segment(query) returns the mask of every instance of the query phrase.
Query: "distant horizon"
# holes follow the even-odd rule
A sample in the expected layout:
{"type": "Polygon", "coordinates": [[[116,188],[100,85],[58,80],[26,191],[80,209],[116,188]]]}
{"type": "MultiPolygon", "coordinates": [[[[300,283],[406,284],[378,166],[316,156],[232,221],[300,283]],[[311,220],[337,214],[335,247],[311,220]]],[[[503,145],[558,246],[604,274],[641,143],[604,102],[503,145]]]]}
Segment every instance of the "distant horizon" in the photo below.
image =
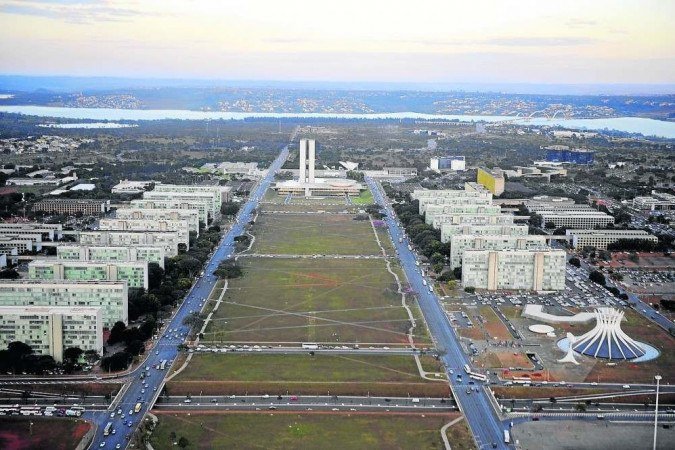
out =
{"type": "Polygon", "coordinates": [[[235,79],[204,77],[169,77],[100,75],[38,74],[20,74],[6,73],[0,75],[0,91],[32,91],[41,90],[70,92],[74,90],[105,90],[128,89],[169,88],[254,88],[326,90],[363,90],[447,92],[469,92],[532,95],[566,95],[573,96],[590,95],[594,96],[603,95],[619,96],[624,95],[675,95],[675,83],[546,83],[524,82],[480,82],[458,81],[439,82],[355,81],[321,80],[235,79]]]}

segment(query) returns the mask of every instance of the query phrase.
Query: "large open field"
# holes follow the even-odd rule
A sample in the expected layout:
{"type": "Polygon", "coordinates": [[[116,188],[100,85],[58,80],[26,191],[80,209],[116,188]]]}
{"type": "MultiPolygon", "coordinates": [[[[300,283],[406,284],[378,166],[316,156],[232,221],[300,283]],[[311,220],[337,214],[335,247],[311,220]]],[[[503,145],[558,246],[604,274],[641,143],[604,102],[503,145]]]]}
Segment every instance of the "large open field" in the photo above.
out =
{"type": "MultiPolygon", "coordinates": [[[[159,423],[152,436],[151,443],[156,450],[175,448],[174,443],[183,436],[190,442],[186,449],[321,449],[325,450],[374,449],[390,450],[399,449],[444,449],[439,429],[457,415],[449,414],[428,414],[424,415],[416,414],[292,414],[204,414],[178,415],[167,413],[158,413],[159,423]],[[172,440],[172,431],[176,434],[172,440]]],[[[458,448],[466,448],[458,441],[458,448]]]]}
{"type": "Polygon", "coordinates": [[[406,332],[410,324],[392,275],[386,271],[385,261],[378,259],[327,259],[240,258],[245,274],[242,278],[232,280],[221,306],[206,331],[204,340],[215,342],[296,342],[355,343],[407,343],[406,332]]]}
{"type": "Polygon", "coordinates": [[[0,422],[0,448],[7,450],[26,450],[35,449],[64,450],[75,449],[82,438],[87,432],[91,426],[87,421],[62,418],[58,419],[35,417],[28,418],[14,417],[4,417],[0,422]]]}
{"type": "MultiPolygon", "coordinates": [[[[394,355],[390,356],[378,355],[367,356],[331,355],[320,354],[314,355],[234,354],[195,354],[188,367],[171,382],[168,388],[171,395],[184,395],[202,392],[206,395],[219,394],[307,394],[326,395],[329,390],[332,395],[362,395],[401,396],[411,395],[437,397],[449,396],[448,384],[441,381],[432,381],[421,378],[414,360],[411,356],[394,355]]],[[[439,363],[431,357],[423,357],[424,369],[428,371],[442,371],[439,363]]]]}
{"type": "Polygon", "coordinates": [[[374,255],[381,254],[369,221],[356,221],[352,215],[348,214],[260,214],[252,231],[256,238],[252,249],[252,253],[271,254],[338,254],[361,255],[374,255]]]}

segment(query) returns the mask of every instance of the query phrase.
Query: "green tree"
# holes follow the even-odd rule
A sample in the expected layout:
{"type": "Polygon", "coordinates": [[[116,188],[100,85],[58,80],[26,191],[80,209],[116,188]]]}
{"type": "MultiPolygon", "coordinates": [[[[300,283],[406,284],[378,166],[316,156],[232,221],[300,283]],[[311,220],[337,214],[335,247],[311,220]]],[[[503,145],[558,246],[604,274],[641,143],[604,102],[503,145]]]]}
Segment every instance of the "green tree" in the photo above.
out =
{"type": "Polygon", "coordinates": [[[183,436],[181,436],[178,441],[178,446],[182,448],[186,448],[189,444],[189,443],[188,439],[183,436]]]}
{"type": "Polygon", "coordinates": [[[600,285],[605,286],[606,284],[605,276],[600,272],[596,270],[592,272],[591,272],[589,276],[589,280],[595,283],[600,285]]]}

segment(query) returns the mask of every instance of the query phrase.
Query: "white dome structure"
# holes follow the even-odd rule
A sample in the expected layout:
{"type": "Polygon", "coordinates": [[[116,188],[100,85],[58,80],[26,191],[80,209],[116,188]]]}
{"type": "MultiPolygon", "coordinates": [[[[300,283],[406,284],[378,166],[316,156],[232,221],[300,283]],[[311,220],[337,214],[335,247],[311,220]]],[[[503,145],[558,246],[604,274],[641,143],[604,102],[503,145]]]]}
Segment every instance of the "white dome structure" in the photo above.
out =
{"type": "Polygon", "coordinates": [[[625,334],[621,329],[621,322],[624,316],[623,312],[613,308],[604,307],[599,308],[595,311],[596,325],[593,329],[581,336],[575,339],[571,346],[576,352],[596,358],[615,359],[629,360],[644,356],[646,352],[642,345],[625,334]]]}

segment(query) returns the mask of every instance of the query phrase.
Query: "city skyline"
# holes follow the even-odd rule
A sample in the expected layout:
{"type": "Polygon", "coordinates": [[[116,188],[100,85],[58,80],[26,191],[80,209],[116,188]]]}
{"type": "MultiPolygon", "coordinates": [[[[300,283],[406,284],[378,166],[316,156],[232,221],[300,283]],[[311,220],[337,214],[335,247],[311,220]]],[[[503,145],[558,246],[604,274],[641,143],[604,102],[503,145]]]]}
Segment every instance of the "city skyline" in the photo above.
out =
{"type": "Polygon", "coordinates": [[[378,1],[364,3],[349,0],[336,6],[302,1],[278,2],[209,1],[181,2],[114,0],[100,2],[88,0],[1,0],[0,5],[0,74],[52,75],[317,81],[447,83],[529,83],[598,84],[631,83],[658,84],[675,82],[675,39],[669,25],[675,11],[675,2],[606,1],[554,3],[477,1],[470,4],[433,2],[413,9],[378,1]]]}

